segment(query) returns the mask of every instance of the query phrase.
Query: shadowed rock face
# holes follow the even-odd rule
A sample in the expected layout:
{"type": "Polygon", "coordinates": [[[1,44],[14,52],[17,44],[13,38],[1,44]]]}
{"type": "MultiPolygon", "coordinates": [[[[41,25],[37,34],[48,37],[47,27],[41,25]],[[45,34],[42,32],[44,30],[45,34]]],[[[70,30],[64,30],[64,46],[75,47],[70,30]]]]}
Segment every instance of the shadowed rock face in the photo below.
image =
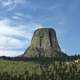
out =
{"type": "Polygon", "coordinates": [[[31,43],[30,47],[25,51],[24,56],[25,57],[52,57],[56,55],[58,55],[60,54],[56,52],[61,52],[61,50],[58,43],[55,30],[51,28],[39,28],[41,29],[37,29],[34,33],[31,43]]]}

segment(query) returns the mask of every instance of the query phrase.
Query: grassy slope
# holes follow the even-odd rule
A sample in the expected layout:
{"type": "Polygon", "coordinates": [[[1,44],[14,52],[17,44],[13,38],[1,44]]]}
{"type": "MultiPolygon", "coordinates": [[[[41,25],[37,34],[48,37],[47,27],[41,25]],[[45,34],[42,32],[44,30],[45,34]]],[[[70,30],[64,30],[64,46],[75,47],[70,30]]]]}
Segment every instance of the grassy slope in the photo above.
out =
{"type": "MultiPolygon", "coordinates": [[[[10,72],[15,73],[25,73],[23,72],[27,70],[31,73],[34,72],[36,69],[36,72],[40,72],[39,65],[40,67],[40,63],[32,61],[12,61],[0,60],[0,72],[7,72],[12,73],[10,72]]],[[[78,64],[71,62],[64,62],[65,65],[70,66],[73,64],[77,65],[79,69],[80,65],[80,64],[78,64]]],[[[52,64],[51,62],[50,64],[52,64]]],[[[48,61],[48,63],[49,63],[49,62],[48,61]]]]}
{"type": "Polygon", "coordinates": [[[5,72],[19,74],[24,73],[27,69],[30,73],[34,72],[35,68],[34,70],[35,67],[37,71],[35,72],[39,72],[39,64],[32,62],[31,62],[27,61],[29,62],[25,61],[27,62],[21,61],[12,61],[0,60],[0,72],[3,72],[1,73],[5,72]],[[37,67],[38,67],[38,68],[37,69],[37,67]]]}

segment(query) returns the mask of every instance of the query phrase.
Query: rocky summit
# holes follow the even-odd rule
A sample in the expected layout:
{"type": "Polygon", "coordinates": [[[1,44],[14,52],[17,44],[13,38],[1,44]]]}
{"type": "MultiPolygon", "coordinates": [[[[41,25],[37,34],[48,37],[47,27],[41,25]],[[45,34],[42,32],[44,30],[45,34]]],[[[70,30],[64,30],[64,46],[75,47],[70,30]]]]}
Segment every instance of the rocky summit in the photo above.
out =
{"type": "Polygon", "coordinates": [[[38,29],[34,32],[31,43],[30,47],[25,51],[24,56],[25,57],[53,57],[57,55],[61,55],[60,52],[61,54],[61,50],[59,45],[58,42],[56,35],[56,31],[54,29],[50,28],[42,28],[38,29]]]}

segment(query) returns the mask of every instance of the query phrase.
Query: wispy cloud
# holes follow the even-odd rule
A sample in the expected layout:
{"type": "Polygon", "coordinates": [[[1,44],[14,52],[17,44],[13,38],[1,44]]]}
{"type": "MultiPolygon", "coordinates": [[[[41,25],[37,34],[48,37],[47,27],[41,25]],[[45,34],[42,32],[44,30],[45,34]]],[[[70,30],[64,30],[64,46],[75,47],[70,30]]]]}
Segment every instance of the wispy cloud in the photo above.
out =
{"type": "Polygon", "coordinates": [[[30,1],[31,0],[15,0],[13,1],[17,4],[24,4],[30,1]]]}
{"type": "Polygon", "coordinates": [[[44,26],[36,24],[28,25],[22,25],[12,26],[8,23],[10,23],[10,20],[8,19],[3,19],[5,20],[0,20],[0,51],[3,52],[4,55],[10,55],[11,56],[15,54],[10,54],[12,55],[8,54],[8,50],[10,53],[12,50],[12,53],[15,53],[14,51],[16,51],[16,53],[19,52],[21,51],[20,55],[21,54],[23,50],[24,53],[25,47],[26,49],[29,45],[30,44],[33,32],[35,29],[43,27],[44,26]],[[28,27],[33,27],[31,29],[28,27]]]}
{"type": "Polygon", "coordinates": [[[10,11],[14,9],[18,4],[26,4],[27,2],[27,0],[0,0],[1,6],[3,8],[8,11],[10,11]]]}
{"type": "Polygon", "coordinates": [[[5,0],[1,1],[1,3],[4,7],[12,4],[12,0],[4,1],[5,0]]]}
{"type": "Polygon", "coordinates": [[[14,0],[6,0],[8,1],[4,0],[0,0],[1,5],[0,6],[3,7],[1,8],[6,10],[9,11],[15,8],[15,5],[14,0]]]}
{"type": "Polygon", "coordinates": [[[12,19],[19,20],[28,19],[32,19],[32,16],[30,14],[26,14],[19,12],[15,13],[12,17],[12,19]]]}
{"type": "Polygon", "coordinates": [[[13,57],[23,54],[23,51],[16,51],[12,50],[14,51],[10,50],[4,51],[1,50],[0,52],[0,56],[12,56],[13,57]]]}
{"type": "Polygon", "coordinates": [[[20,20],[22,18],[24,18],[24,14],[22,13],[15,13],[12,17],[13,19],[20,20]]]}
{"type": "Polygon", "coordinates": [[[26,33],[29,35],[31,34],[27,32],[24,32],[26,31],[19,29],[21,28],[17,28],[20,26],[16,27],[11,26],[8,24],[8,20],[1,20],[0,23],[0,51],[6,52],[4,51],[9,50],[15,50],[24,49],[24,47],[27,42],[26,43],[27,39],[30,39],[28,38],[27,37],[26,35],[25,37],[26,33]],[[22,41],[22,39],[23,39],[23,40],[22,41]]]}

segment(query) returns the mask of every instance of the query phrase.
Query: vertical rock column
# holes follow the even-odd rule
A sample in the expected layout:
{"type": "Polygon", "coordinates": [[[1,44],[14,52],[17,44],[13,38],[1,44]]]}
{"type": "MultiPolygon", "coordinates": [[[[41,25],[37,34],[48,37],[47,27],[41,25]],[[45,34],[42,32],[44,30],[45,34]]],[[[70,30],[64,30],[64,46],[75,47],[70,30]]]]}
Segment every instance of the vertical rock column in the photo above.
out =
{"type": "Polygon", "coordinates": [[[24,56],[27,57],[41,57],[39,56],[46,57],[51,57],[57,55],[56,51],[57,53],[57,51],[60,52],[61,52],[61,50],[58,43],[55,30],[51,28],[42,28],[38,29],[34,32],[31,43],[30,47],[25,51],[24,56]]]}

